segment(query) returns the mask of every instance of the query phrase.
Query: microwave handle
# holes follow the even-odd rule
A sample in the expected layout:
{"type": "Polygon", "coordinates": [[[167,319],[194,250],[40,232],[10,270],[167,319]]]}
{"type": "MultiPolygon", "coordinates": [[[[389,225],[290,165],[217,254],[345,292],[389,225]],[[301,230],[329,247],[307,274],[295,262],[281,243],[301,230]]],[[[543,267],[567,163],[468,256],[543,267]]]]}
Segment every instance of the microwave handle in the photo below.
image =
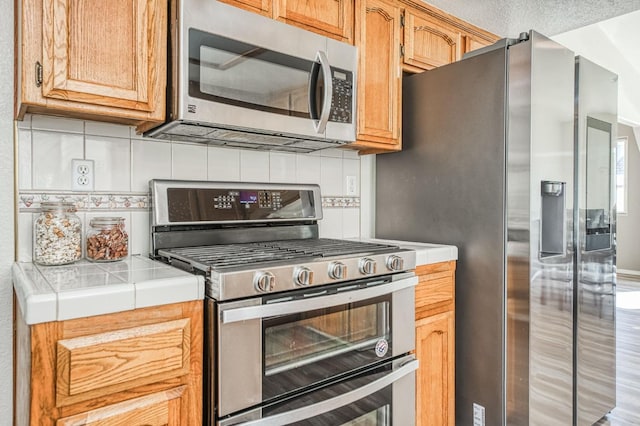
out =
{"type": "Polygon", "coordinates": [[[364,398],[390,385],[405,376],[417,370],[419,364],[419,360],[411,360],[396,370],[389,373],[373,382],[343,394],[321,402],[264,418],[244,423],[242,425],[261,426],[274,426],[287,425],[307,419],[335,410],[364,398]]]}
{"type": "MultiPolygon", "coordinates": [[[[320,63],[320,68],[323,75],[324,86],[323,103],[319,118],[313,120],[314,128],[317,133],[324,133],[329,117],[331,111],[331,107],[333,90],[333,84],[331,74],[331,70],[329,62],[325,52],[321,51],[317,51],[316,61],[320,63]]],[[[316,93],[315,87],[309,87],[309,93],[316,93]]],[[[315,102],[312,96],[310,98],[310,102],[315,102]]],[[[313,80],[309,84],[313,84],[313,80]]]]}
{"type": "Polygon", "coordinates": [[[235,322],[258,319],[273,316],[293,314],[345,304],[364,300],[392,293],[407,288],[416,286],[419,279],[415,276],[407,278],[403,279],[386,284],[319,297],[300,300],[296,300],[264,305],[250,306],[225,310],[221,312],[221,316],[222,324],[227,324],[235,322]]]}

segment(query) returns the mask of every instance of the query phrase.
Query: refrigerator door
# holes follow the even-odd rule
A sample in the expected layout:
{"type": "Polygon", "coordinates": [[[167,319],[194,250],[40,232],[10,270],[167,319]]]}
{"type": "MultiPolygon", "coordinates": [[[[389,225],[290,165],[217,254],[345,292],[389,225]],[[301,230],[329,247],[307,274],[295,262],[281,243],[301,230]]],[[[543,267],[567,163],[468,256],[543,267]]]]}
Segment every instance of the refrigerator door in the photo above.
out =
{"type": "Polygon", "coordinates": [[[456,425],[529,425],[572,424],[573,354],[573,133],[574,53],[532,31],[530,39],[403,79],[403,151],[376,157],[376,237],[457,245],[459,255],[456,273],[456,425]]]}
{"type": "Polygon", "coordinates": [[[485,407],[485,425],[504,425],[503,385],[504,381],[504,329],[505,189],[506,49],[500,49],[423,73],[406,77],[403,83],[403,151],[396,153],[378,155],[376,161],[376,237],[451,244],[458,246],[459,260],[456,270],[456,387],[456,424],[473,425],[473,403],[485,407]]]}
{"type": "Polygon", "coordinates": [[[573,244],[572,240],[573,218],[573,167],[574,53],[542,35],[532,31],[528,42],[510,46],[509,61],[507,179],[507,282],[506,343],[507,347],[506,390],[507,425],[571,425],[573,420],[573,244]]]}
{"type": "Polygon", "coordinates": [[[577,276],[575,318],[575,362],[576,368],[575,387],[576,425],[591,425],[615,407],[616,400],[615,293],[616,289],[615,280],[615,196],[614,167],[617,118],[617,76],[584,58],[578,57],[576,61],[576,153],[576,178],[578,183],[576,192],[579,208],[576,212],[577,258],[577,276]]]}

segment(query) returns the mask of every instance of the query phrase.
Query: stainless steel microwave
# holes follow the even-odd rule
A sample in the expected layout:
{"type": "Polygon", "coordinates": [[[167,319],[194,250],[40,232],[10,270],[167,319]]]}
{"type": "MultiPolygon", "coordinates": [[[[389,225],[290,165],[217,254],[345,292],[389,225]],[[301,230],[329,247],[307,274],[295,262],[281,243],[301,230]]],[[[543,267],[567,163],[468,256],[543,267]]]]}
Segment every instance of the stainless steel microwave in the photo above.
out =
{"type": "Polygon", "coordinates": [[[169,78],[171,85],[168,95],[167,122],[146,132],[145,136],[166,139],[210,143],[236,147],[297,152],[308,152],[353,142],[356,134],[357,49],[351,45],[212,0],[181,0],[172,3],[169,78]]]}

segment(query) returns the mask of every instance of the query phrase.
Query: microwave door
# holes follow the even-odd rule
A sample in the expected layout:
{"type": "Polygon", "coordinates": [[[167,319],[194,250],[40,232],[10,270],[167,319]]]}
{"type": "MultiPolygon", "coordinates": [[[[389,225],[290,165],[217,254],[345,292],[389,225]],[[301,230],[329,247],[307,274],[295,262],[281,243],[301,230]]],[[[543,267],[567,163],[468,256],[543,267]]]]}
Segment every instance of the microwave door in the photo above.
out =
{"type": "Polygon", "coordinates": [[[311,71],[309,82],[309,111],[316,133],[320,134],[324,134],[330,115],[332,102],[333,86],[331,74],[331,68],[326,53],[318,50],[316,58],[311,71]]]}

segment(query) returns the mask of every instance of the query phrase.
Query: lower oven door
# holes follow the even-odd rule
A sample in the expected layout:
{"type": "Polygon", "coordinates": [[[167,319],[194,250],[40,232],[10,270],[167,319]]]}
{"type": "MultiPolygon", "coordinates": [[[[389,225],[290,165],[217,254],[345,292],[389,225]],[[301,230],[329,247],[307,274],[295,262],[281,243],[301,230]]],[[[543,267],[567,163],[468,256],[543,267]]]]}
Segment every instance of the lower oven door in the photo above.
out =
{"type": "Polygon", "coordinates": [[[211,388],[218,395],[208,395],[216,409],[218,418],[258,405],[289,397],[298,392],[336,380],[373,365],[380,364],[412,351],[415,347],[414,288],[418,280],[412,272],[389,278],[347,283],[265,297],[218,304],[216,316],[218,339],[213,345],[217,356],[207,361],[216,364],[209,377],[211,388]]]}
{"type": "Polygon", "coordinates": [[[300,426],[340,426],[344,425],[365,426],[415,425],[415,372],[419,364],[412,354],[401,358],[375,367],[312,392],[253,410],[220,421],[216,424],[220,426],[242,425],[277,426],[294,424],[300,426]]]}

